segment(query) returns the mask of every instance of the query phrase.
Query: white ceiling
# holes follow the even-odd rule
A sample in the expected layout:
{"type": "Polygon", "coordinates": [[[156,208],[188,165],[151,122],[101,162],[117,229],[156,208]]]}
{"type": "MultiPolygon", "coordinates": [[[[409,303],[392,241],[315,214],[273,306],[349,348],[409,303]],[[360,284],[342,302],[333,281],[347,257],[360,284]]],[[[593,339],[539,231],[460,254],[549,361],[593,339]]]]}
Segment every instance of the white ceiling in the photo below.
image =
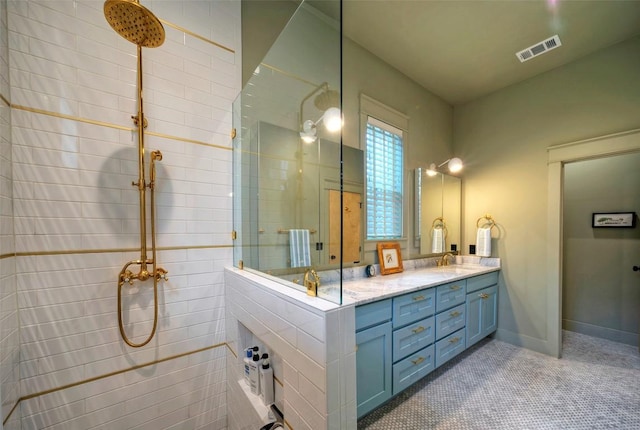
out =
{"type": "Polygon", "coordinates": [[[447,0],[343,0],[343,28],[344,34],[452,105],[459,105],[578,59],[588,54],[640,34],[640,0],[475,0],[465,1],[447,0]],[[523,63],[518,60],[515,53],[557,34],[563,46],[523,63]]]}

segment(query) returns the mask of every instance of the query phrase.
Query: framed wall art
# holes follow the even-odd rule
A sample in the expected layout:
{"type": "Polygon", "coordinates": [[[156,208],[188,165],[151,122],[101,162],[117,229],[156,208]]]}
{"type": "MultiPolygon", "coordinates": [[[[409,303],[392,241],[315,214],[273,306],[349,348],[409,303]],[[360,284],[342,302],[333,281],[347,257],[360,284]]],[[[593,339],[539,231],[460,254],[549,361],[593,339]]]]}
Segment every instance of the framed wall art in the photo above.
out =
{"type": "Polygon", "coordinates": [[[606,212],[602,213],[592,213],[592,228],[635,228],[637,216],[635,212],[606,212]]]}

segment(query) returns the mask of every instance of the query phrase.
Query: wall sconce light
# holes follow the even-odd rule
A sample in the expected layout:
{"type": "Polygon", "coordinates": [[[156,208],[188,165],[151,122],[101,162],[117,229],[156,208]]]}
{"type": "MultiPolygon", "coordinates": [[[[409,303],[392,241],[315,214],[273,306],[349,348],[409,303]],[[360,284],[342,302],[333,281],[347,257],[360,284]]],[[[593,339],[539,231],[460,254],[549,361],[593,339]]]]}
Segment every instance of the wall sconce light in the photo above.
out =
{"type": "Polygon", "coordinates": [[[339,93],[334,90],[330,90],[327,82],[324,82],[303,98],[300,104],[300,136],[304,143],[313,143],[317,138],[317,126],[320,122],[324,122],[325,128],[330,132],[335,132],[341,130],[343,122],[341,112],[339,107],[340,105],[339,93]],[[315,97],[314,104],[319,110],[324,112],[320,118],[316,121],[308,119],[304,121],[304,103],[321,89],[323,91],[315,97]]]}
{"type": "Polygon", "coordinates": [[[448,168],[449,172],[454,173],[461,171],[463,167],[463,163],[460,158],[454,157],[455,158],[448,159],[436,166],[435,163],[431,163],[429,167],[426,171],[427,176],[434,176],[438,173],[438,169],[448,163],[448,168]]]}

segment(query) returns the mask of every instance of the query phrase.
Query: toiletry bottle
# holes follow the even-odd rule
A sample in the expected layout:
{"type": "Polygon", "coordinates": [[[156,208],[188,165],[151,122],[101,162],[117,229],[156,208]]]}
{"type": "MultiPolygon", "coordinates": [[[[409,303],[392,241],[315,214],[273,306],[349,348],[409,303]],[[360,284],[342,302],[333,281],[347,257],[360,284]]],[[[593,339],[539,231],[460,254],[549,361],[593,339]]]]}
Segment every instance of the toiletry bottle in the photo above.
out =
{"type": "Polygon", "coordinates": [[[250,387],[249,371],[250,367],[249,367],[252,360],[253,352],[253,348],[247,348],[245,351],[245,356],[243,360],[244,368],[244,380],[246,384],[250,387]]]}
{"type": "Polygon", "coordinates": [[[274,403],[274,387],[273,370],[270,366],[269,356],[266,352],[262,356],[262,364],[260,370],[260,381],[261,393],[260,395],[265,406],[268,406],[274,403]]]}
{"type": "Polygon", "coordinates": [[[249,364],[249,375],[251,392],[256,395],[260,395],[259,374],[260,356],[256,351],[253,355],[252,360],[249,364]]]}

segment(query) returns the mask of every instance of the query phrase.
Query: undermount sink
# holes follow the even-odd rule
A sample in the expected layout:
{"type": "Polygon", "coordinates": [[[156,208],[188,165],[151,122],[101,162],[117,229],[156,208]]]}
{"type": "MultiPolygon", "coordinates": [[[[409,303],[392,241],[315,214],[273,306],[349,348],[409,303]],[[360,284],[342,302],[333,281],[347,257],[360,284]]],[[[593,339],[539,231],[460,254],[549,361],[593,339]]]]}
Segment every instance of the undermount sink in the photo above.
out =
{"type": "Polygon", "coordinates": [[[461,274],[461,275],[469,273],[478,270],[478,267],[474,266],[452,265],[448,266],[442,266],[435,268],[436,271],[446,273],[461,274]]]}

